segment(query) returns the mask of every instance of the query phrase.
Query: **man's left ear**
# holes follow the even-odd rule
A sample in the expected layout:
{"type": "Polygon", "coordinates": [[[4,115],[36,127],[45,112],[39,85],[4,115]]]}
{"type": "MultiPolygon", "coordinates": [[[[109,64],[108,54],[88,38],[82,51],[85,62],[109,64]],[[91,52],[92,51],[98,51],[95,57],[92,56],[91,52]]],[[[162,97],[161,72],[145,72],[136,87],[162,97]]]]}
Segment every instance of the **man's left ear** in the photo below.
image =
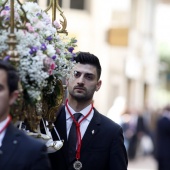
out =
{"type": "Polygon", "coordinates": [[[14,103],[16,100],[18,96],[19,92],[20,91],[16,90],[10,94],[10,99],[9,103],[10,105],[14,104],[14,103]]]}
{"type": "Polygon", "coordinates": [[[98,91],[100,89],[102,82],[103,81],[99,80],[96,86],[96,91],[98,91]]]}

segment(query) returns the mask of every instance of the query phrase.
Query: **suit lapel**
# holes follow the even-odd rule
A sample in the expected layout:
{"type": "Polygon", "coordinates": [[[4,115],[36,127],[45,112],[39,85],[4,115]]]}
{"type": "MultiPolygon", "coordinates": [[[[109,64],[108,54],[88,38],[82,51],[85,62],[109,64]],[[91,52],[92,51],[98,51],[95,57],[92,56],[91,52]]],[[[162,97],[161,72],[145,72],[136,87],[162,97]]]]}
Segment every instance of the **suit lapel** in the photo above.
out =
{"type": "MultiPolygon", "coordinates": [[[[68,148],[67,139],[66,118],[65,107],[62,107],[62,108],[59,114],[55,123],[55,125],[62,141],[62,139],[64,140],[64,144],[61,150],[62,150],[63,153],[65,158],[67,161],[68,163],[68,148]]],[[[94,114],[92,119],[86,131],[82,140],[82,146],[81,150],[83,150],[87,147],[89,142],[93,139],[98,132],[99,132],[100,126],[99,126],[101,122],[100,115],[97,111],[97,110],[94,109],[94,114]]],[[[53,136],[54,138],[54,135],[53,136]]]]}
{"type": "Polygon", "coordinates": [[[88,127],[83,137],[82,142],[82,147],[81,149],[83,150],[87,147],[88,143],[92,140],[99,131],[100,128],[99,124],[100,126],[101,121],[99,113],[98,114],[97,110],[94,109],[94,114],[92,119],[91,122],[90,122],[88,127]]]}
{"type": "Polygon", "coordinates": [[[0,156],[0,169],[5,169],[5,165],[7,165],[14,154],[17,148],[18,142],[17,137],[16,139],[17,133],[17,132],[15,128],[14,128],[12,124],[9,124],[8,129],[7,127],[6,133],[2,142],[2,145],[0,149],[2,154],[0,156]]]}

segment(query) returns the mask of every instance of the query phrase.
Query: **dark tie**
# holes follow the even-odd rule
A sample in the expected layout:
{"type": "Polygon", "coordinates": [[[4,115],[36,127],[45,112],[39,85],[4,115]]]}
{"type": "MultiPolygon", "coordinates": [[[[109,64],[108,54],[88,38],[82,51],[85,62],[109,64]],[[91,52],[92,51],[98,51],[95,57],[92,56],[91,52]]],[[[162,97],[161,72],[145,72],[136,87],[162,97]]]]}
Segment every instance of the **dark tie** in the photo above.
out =
{"type": "MultiPolygon", "coordinates": [[[[76,150],[77,140],[76,125],[74,122],[73,120],[73,122],[70,129],[68,140],[68,150],[69,160],[70,162],[74,160],[76,157],[76,150]]],[[[78,121],[82,114],[80,113],[76,113],[73,115],[76,121],[78,122],[78,121]]]]}

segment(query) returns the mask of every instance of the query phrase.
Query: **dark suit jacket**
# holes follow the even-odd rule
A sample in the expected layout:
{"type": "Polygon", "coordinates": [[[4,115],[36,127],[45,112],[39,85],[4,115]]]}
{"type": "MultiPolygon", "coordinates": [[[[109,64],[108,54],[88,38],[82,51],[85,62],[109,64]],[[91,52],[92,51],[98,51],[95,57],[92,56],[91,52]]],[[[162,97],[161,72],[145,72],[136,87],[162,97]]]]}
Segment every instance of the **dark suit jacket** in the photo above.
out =
{"type": "MultiPolygon", "coordinates": [[[[94,115],[86,131],[82,140],[82,144],[81,151],[80,160],[83,166],[81,170],[127,170],[127,164],[128,164],[126,151],[124,146],[124,142],[122,130],[120,126],[100,113],[96,110],[94,110],[94,115]],[[94,131],[94,133],[91,132],[94,131]]],[[[48,154],[52,165],[53,170],[72,170],[73,164],[68,163],[68,153],[67,155],[68,149],[67,143],[66,124],[66,116],[64,106],[60,112],[55,123],[55,125],[62,140],[64,140],[64,144],[62,148],[54,153],[48,154]]],[[[52,133],[54,140],[59,139],[53,130],[52,133]]]]}
{"type": "MultiPolygon", "coordinates": [[[[131,159],[135,159],[137,150],[138,148],[139,143],[141,139],[142,138],[139,138],[140,133],[142,136],[142,134],[144,135],[149,134],[148,131],[148,130],[144,122],[144,120],[142,116],[138,116],[136,125],[134,133],[130,139],[129,140],[129,145],[127,149],[128,153],[128,158],[131,159]]],[[[130,127],[130,124],[129,125],[130,127]]]]}
{"type": "Polygon", "coordinates": [[[48,156],[46,152],[46,146],[35,139],[31,137],[30,137],[23,132],[16,128],[11,124],[7,127],[7,129],[6,133],[2,142],[2,146],[0,148],[0,170],[46,170],[50,170],[50,163],[48,159],[48,156]]]}
{"type": "Polygon", "coordinates": [[[159,170],[170,170],[170,119],[166,117],[160,117],[162,118],[158,119],[157,126],[156,146],[155,145],[156,153],[156,157],[158,161],[158,164],[159,170]]]}

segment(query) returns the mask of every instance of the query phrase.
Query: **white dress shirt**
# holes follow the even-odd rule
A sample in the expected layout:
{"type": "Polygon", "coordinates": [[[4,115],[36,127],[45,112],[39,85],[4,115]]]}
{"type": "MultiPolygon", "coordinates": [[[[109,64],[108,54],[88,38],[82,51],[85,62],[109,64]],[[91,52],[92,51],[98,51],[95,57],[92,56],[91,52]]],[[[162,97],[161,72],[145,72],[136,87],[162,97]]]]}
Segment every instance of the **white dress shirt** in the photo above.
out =
{"type": "MultiPolygon", "coordinates": [[[[10,119],[7,117],[6,119],[1,122],[0,123],[0,131],[1,131],[8,121],[10,119]]],[[[0,133],[0,146],[1,148],[3,138],[4,138],[6,131],[6,129],[4,130],[0,133]]]]}
{"type": "MultiPolygon", "coordinates": [[[[90,114],[82,121],[80,125],[81,139],[82,139],[89,124],[94,114],[94,110],[92,110],[90,114]]],[[[67,133],[67,137],[68,139],[69,132],[73,121],[66,107],[65,106],[66,116],[66,121],[67,133]]],[[[92,106],[91,104],[79,112],[79,113],[83,114],[82,115],[79,120],[80,122],[82,118],[87,115],[87,114],[90,110],[92,106]]],[[[73,114],[78,112],[74,111],[68,104],[68,107],[70,110],[72,114],[73,114]]]]}

